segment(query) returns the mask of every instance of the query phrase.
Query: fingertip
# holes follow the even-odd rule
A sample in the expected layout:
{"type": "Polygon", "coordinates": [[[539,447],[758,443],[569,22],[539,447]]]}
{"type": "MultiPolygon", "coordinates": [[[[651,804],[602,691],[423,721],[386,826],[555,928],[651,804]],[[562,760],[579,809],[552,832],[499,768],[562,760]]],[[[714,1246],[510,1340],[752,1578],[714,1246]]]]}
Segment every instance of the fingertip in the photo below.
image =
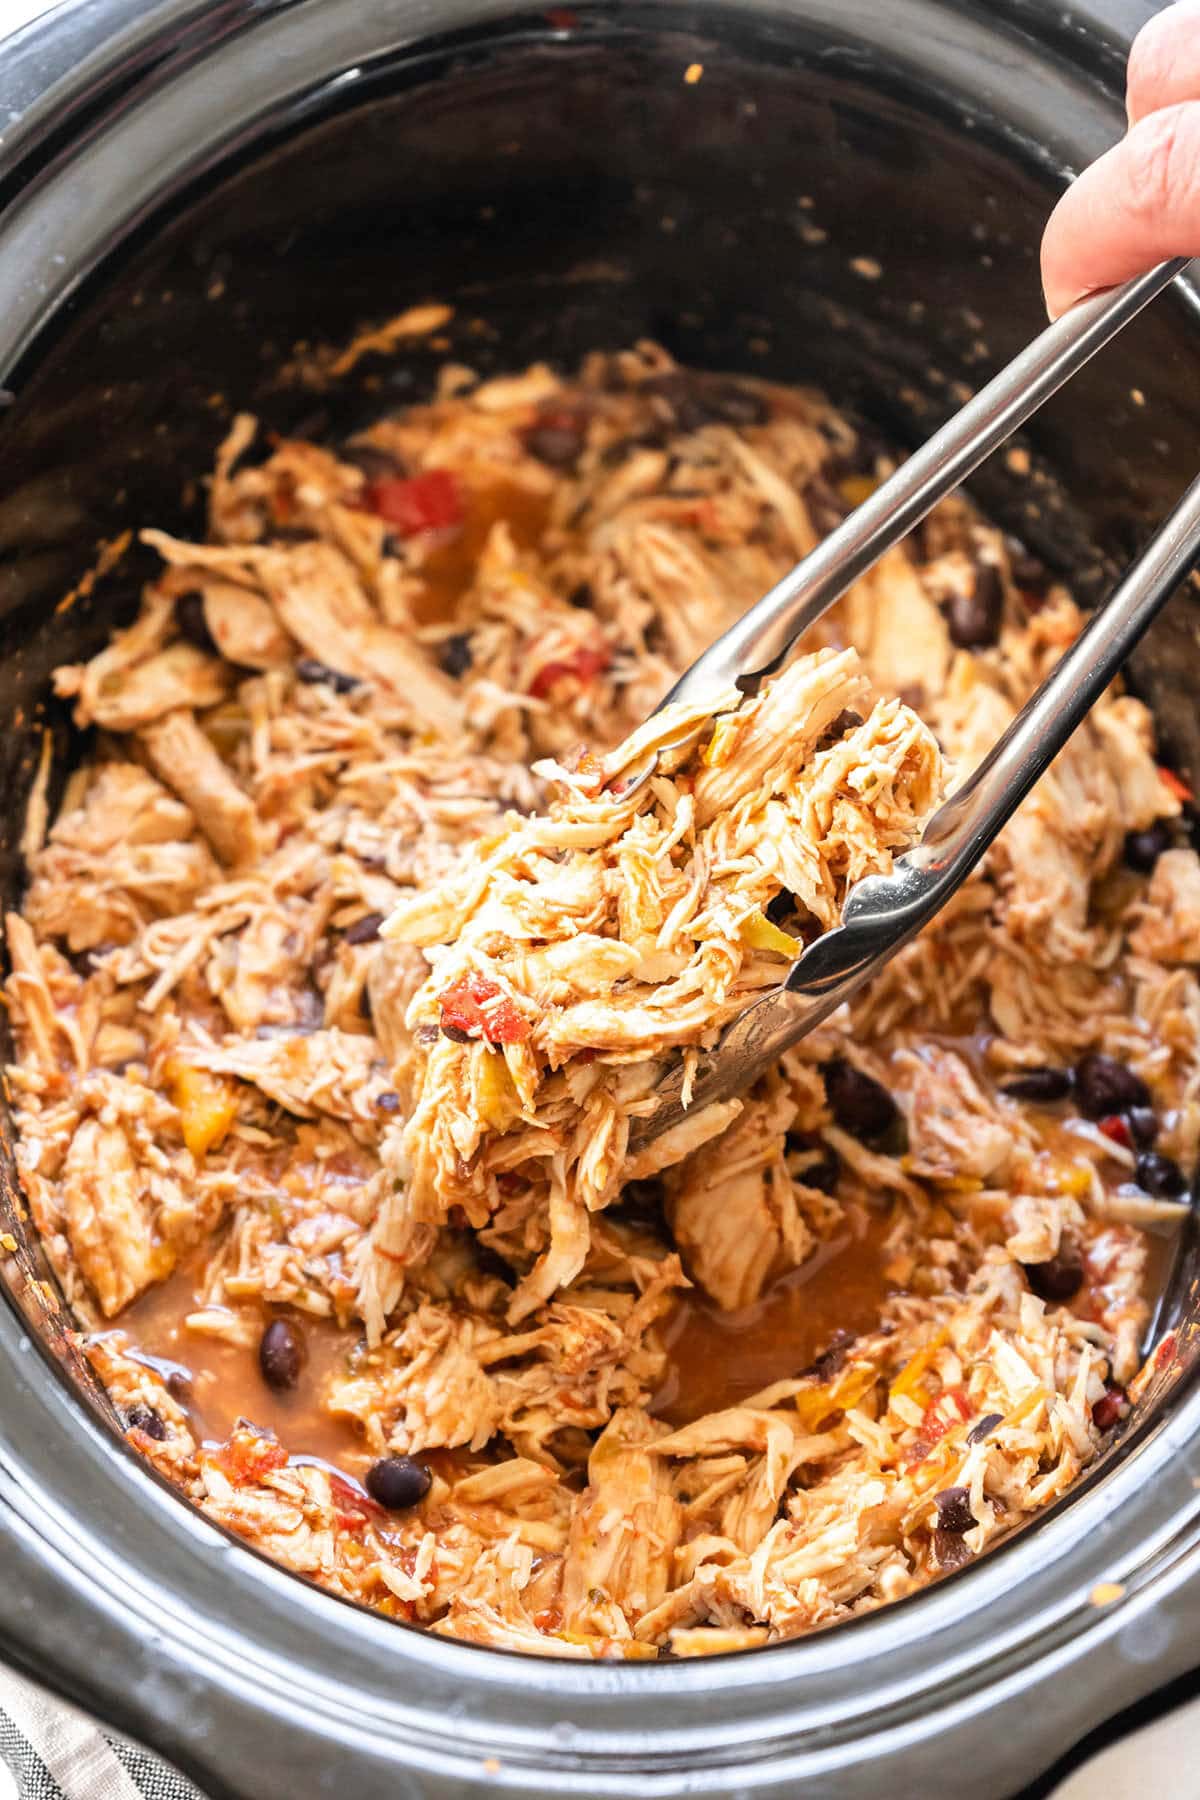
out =
{"type": "Polygon", "coordinates": [[[1051,214],[1044,231],[1040,251],[1040,270],[1043,300],[1050,321],[1056,320],[1091,289],[1080,275],[1078,254],[1080,197],[1074,183],[1062,196],[1051,214]]]}

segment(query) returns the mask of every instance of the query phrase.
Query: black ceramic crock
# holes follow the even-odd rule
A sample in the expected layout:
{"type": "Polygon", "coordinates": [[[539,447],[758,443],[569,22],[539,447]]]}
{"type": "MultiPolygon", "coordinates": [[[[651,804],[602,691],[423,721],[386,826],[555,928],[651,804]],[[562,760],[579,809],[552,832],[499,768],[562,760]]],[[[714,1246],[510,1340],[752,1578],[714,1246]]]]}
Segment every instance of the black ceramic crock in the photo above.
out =
{"type": "MultiPolygon", "coordinates": [[[[1125,0],[744,0],[739,4],[573,4],[520,11],[508,0],[73,0],[0,47],[0,668],[0,870],[7,904],[20,893],[19,821],[43,728],[53,731],[58,774],[80,749],[45,695],[50,667],[94,648],[136,597],[137,557],[60,607],[102,544],[136,523],[195,524],[198,499],[183,477],[204,469],[233,406],[330,439],[427,388],[431,354],[366,360],[336,392],[308,392],[283,374],[299,340],[332,342],[429,297],[453,303],[452,353],[490,370],[655,336],[688,361],[821,384],[901,439],[914,439],[1040,325],[1035,245],[1053,192],[1120,132],[1123,53],[1148,7],[1125,0]]],[[[24,1224],[5,1147],[0,1225],[20,1242],[0,1316],[0,1654],[177,1762],[216,1800],[517,1794],[527,1796],[1006,1796],[1100,1720],[1199,1661],[1190,1622],[1200,1590],[1200,1392],[1194,1379],[1194,1251],[1187,1227],[1163,1322],[1177,1326],[1142,1409],[1071,1498],[964,1574],[855,1624],[750,1656],[645,1666],[527,1659],[417,1634],[351,1608],[281,1572],[186,1508],[129,1453],[72,1354],[24,1224]]],[[[1194,473],[1200,450],[1200,328],[1191,294],[1164,299],[1030,428],[1031,479],[997,459],[976,492],[1034,548],[1094,593],[1194,473]]],[[[1182,768],[1198,773],[1196,618],[1182,599],[1135,671],[1182,768]]]]}

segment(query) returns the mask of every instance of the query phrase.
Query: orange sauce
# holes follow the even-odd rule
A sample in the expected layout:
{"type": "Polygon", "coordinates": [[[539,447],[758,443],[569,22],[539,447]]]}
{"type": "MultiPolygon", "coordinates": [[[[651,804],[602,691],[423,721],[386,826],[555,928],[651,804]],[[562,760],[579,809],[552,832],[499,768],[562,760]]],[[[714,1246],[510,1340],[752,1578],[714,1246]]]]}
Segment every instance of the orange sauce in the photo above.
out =
{"type": "Polygon", "coordinates": [[[291,1454],[314,1456],[356,1475],[371,1461],[354,1421],[329,1417],[319,1404],[328,1379],[344,1369],[346,1356],[361,1339],[361,1330],[310,1317],[293,1309],[238,1302],[238,1320],[251,1319],[256,1330],[250,1347],[188,1329],[186,1315],[198,1309],[197,1289],[198,1267],[190,1263],[138,1299],[119,1319],[139,1354],[179,1372],[182,1381],[171,1382],[200,1439],[224,1441],[242,1418],[275,1434],[291,1454]],[[286,1317],[302,1338],[307,1356],[294,1390],[273,1389],[262,1376],[256,1347],[262,1330],[276,1317],[286,1317]]]}
{"type": "Polygon", "coordinates": [[[736,1312],[724,1312],[697,1290],[688,1291],[678,1302],[665,1330],[669,1361],[668,1375],[651,1403],[653,1412],[677,1426],[710,1412],[734,1405],[777,1380],[795,1377],[818,1358],[839,1330],[857,1335],[876,1328],[885,1299],[898,1291],[883,1273],[888,1256],[883,1246],[891,1215],[871,1212],[863,1236],[842,1234],[822,1246],[808,1262],[773,1282],[755,1304],[736,1312]]]}
{"type": "MultiPolygon", "coordinates": [[[[238,1318],[254,1322],[254,1342],[247,1346],[190,1330],[184,1321],[199,1305],[197,1294],[201,1264],[194,1259],[133,1304],[121,1318],[138,1355],[183,1378],[172,1385],[201,1439],[225,1440],[241,1418],[275,1434],[293,1457],[314,1457],[360,1480],[371,1460],[355,1422],[327,1415],[320,1404],[328,1379],[342,1371],[362,1332],[289,1309],[239,1301],[238,1318]],[[268,1385],[260,1371],[256,1344],[263,1328],[276,1317],[287,1317],[303,1338],[307,1356],[296,1388],[282,1393],[268,1385]]],[[[884,1244],[893,1215],[870,1209],[860,1233],[843,1232],[819,1248],[807,1263],[772,1282],[757,1303],[726,1313],[696,1288],[677,1301],[663,1331],[668,1358],[667,1372],[649,1408],[672,1426],[738,1404],[775,1381],[797,1377],[828,1348],[838,1332],[860,1335],[877,1328],[886,1300],[901,1291],[885,1272],[890,1256],[884,1244]]],[[[1148,1255],[1143,1293],[1151,1307],[1169,1277],[1179,1235],[1171,1229],[1142,1229],[1148,1255]]],[[[1092,1270],[1071,1308],[1083,1318],[1097,1317],[1107,1304],[1102,1282],[1092,1270]]]]}
{"type": "Polygon", "coordinates": [[[419,623],[437,623],[455,618],[461,600],[474,582],[479,559],[493,525],[504,520],[518,549],[529,550],[537,546],[547,525],[551,495],[537,493],[518,483],[499,477],[466,492],[463,523],[427,553],[419,571],[425,591],[417,607],[419,623]]]}

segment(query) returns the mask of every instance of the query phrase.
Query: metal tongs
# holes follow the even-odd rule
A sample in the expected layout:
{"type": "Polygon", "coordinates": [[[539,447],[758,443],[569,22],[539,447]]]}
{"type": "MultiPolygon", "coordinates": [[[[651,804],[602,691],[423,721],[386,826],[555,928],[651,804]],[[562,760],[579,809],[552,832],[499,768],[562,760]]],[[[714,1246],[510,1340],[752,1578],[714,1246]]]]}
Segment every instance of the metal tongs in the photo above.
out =
{"type": "MultiPolygon", "coordinates": [[[[807,948],[781,984],[732,1021],[697,1070],[687,1111],[740,1095],[769,1064],[848,999],[941,909],[968,875],[1120,668],[1173,591],[1200,557],[1200,482],[1198,477],[1108,599],[973,773],[943,804],[914,848],[896,860],[891,873],[856,883],[845,900],[841,923],[807,948]]],[[[1115,289],[1086,298],[1048,327],[692,665],[662,702],[699,701],[737,686],[747,693],[778,668],[797,639],[858,579],[1189,264],[1177,258],[1115,289]]],[[[681,1120],[683,1068],[676,1063],[656,1091],[657,1107],[633,1125],[629,1149],[638,1151],[681,1120]]]]}

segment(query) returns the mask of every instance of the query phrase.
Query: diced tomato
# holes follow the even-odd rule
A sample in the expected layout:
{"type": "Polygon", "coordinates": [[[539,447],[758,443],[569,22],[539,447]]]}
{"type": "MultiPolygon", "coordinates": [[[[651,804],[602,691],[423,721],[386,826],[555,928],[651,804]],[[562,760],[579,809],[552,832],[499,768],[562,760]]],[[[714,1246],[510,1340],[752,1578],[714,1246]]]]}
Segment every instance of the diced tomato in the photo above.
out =
{"type": "Polygon", "coordinates": [[[536,1629],[544,1633],[558,1632],[562,1628],[563,1620],[563,1615],[557,1607],[551,1607],[535,1613],[533,1621],[536,1629]]]}
{"type": "Polygon", "coordinates": [[[972,1417],[974,1410],[964,1391],[956,1387],[945,1390],[933,1400],[925,1410],[920,1429],[921,1435],[935,1444],[956,1425],[972,1417]]]}
{"type": "Polygon", "coordinates": [[[1112,1141],[1127,1149],[1132,1147],[1133,1142],[1131,1129],[1128,1122],[1122,1115],[1115,1114],[1102,1117],[1098,1123],[1099,1130],[1112,1141]]]}
{"type": "Polygon", "coordinates": [[[443,1027],[481,1037],[494,1044],[516,1043],[528,1038],[531,1028],[529,1022],[495,982],[475,971],[443,994],[441,1002],[441,1023],[443,1027]]]}
{"type": "Polygon", "coordinates": [[[1191,803],[1194,799],[1194,794],[1188,785],[1175,772],[1164,766],[1159,766],[1158,773],[1161,780],[1171,794],[1182,803],[1191,803]]]}
{"type": "Polygon", "coordinates": [[[924,1460],[940,1440],[959,1423],[964,1423],[973,1416],[975,1410],[962,1388],[955,1387],[944,1390],[926,1406],[917,1437],[903,1453],[902,1461],[910,1468],[924,1460]]]}
{"type": "Polygon", "coordinates": [[[211,1459],[234,1485],[242,1485],[259,1480],[287,1464],[288,1458],[286,1450],[275,1439],[240,1430],[213,1453],[211,1459]]]}
{"type": "Polygon", "coordinates": [[[378,1516],[381,1510],[370,1497],[345,1480],[331,1475],[330,1484],[338,1526],[345,1530],[356,1530],[373,1517],[378,1516]]]}
{"type": "Polygon", "coordinates": [[[1161,1341],[1156,1350],[1154,1358],[1154,1366],[1156,1370],[1161,1371],[1171,1364],[1176,1352],[1176,1336],[1175,1332],[1169,1332],[1161,1341]]]}
{"type": "Polygon", "coordinates": [[[531,696],[538,699],[545,698],[559,680],[571,677],[585,685],[608,668],[612,659],[608,646],[602,644],[594,646],[581,646],[567,658],[548,662],[539,669],[529,688],[531,696]]]}
{"type": "Polygon", "coordinates": [[[404,537],[451,528],[463,522],[463,503],[458,483],[452,472],[442,469],[431,469],[412,477],[385,477],[369,483],[363,491],[363,501],[367,509],[382,518],[404,537]]]}

